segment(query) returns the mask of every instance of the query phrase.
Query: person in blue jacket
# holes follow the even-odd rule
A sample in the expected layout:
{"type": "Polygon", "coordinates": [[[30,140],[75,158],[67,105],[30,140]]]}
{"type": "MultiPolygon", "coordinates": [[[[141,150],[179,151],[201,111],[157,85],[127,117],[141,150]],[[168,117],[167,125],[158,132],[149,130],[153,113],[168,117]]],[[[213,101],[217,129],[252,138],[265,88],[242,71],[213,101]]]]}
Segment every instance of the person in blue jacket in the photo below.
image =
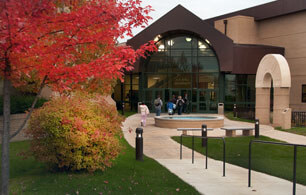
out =
{"type": "Polygon", "coordinates": [[[174,105],[172,101],[170,99],[167,104],[167,108],[168,112],[169,115],[173,115],[174,113],[174,105]]]}

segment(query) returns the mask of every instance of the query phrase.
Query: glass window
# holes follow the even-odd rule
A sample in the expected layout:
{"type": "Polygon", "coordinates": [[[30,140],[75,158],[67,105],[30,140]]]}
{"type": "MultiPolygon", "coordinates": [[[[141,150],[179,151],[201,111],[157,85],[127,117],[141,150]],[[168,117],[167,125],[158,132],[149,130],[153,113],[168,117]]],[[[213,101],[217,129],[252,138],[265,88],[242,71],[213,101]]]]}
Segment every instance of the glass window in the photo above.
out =
{"type": "Polygon", "coordinates": [[[198,88],[205,89],[213,89],[218,88],[218,74],[199,74],[198,88]]]}
{"type": "Polygon", "coordinates": [[[149,88],[168,88],[168,79],[166,74],[146,74],[145,76],[147,81],[147,85],[144,87],[149,88]]]}
{"type": "Polygon", "coordinates": [[[235,102],[236,100],[236,75],[232,75],[226,74],[225,77],[225,101],[228,102],[235,102]]]}
{"type": "Polygon", "coordinates": [[[157,53],[154,55],[152,55],[149,62],[146,66],[146,72],[167,72],[167,61],[165,56],[161,55],[159,54],[161,53],[157,53]]]}
{"type": "Polygon", "coordinates": [[[196,37],[191,36],[187,35],[182,35],[178,36],[174,36],[166,38],[162,40],[157,43],[158,51],[150,56],[145,64],[145,72],[159,73],[180,72],[192,72],[196,73],[201,72],[219,72],[219,66],[217,58],[211,46],[204,41],[196,37]]]}
{"type": "Polygon", "coordinates": [[[192,64],[192,59],[193,58],[189,57],[183,55],[179,57],[173,57],[171,58],[172,62],[171,60],[172,68],[172,72],[191,72],[192,64]]]}
{"type": "Polygon", "coordinates": [[[172,82],[172,86],[171,84],[170,88],[191,88],[191,84],[192,82],[191,78],[191,74],[169,74],[169,77],[172,82]]]}
{"type": "Polygon", "coordinates": [[[216,72],[220,71],[218,69],[218,62],[216,57],[199,57],[198,60],[199,72],[216,72]]]}
{"type": "Polygon", "coordinates": [[[306,102],[306,85],[302,85],[302,102],[306,102]]]}

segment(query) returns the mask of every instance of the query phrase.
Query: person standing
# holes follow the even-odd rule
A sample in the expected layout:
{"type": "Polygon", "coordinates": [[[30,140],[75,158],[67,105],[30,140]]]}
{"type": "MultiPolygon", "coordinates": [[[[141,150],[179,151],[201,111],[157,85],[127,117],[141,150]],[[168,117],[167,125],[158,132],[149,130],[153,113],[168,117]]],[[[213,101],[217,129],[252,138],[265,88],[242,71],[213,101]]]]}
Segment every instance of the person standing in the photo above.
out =
{"type": "Polygon", "coordinates": [[[188,95],[186,92],[184,95],[183,101],[184,99],[183,112],[185,113],[189,113],[189,108],[188,110],[189,104],[188,95]]]}
{"type": "Polygon", "coordinates": [[[140,106],[141,120],[141,126],[146,126],[146,122],[147,116],[150,112],[147,106],[146,106],[144,102],[142,102],[140,106]]]}
{"type": "Polygon", "coordinates": [[[173,110],[174,106],[173,102],[169,99],[168,104],[167,102],[167,107],[168,113],[169,115],[173,115],[173,110]]]}
{"type": "Polygon", "coordinates": [[[178,96],[177,102],[176,102],[178,113],[178,115],[181,115],[183,109],[184,101],[182,98],[182,96],[178,96]]]}
{"type": "Polygon", "coordinates": [[[158,97],[154,100],[154,104],[156,112],[156,116],[160,116],[161,112],[161,108],[163,104],[162,100],[161,99],[159,94],[158,97]]]}
{"type": "Polygon", "coordinates": [[[170,101],[174,104],[173,107],[173,113],[174,115],[177,108],[176,107],[177,99],[174,93],[172,96],[172,100],[170,101]]]}

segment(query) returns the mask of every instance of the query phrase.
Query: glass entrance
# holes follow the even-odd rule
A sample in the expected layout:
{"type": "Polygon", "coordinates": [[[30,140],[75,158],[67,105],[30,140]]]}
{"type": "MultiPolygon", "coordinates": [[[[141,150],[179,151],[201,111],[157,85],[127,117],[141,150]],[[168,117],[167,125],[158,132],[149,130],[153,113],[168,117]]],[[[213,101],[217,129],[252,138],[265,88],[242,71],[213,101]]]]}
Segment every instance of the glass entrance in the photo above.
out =
{"type": "Polygon", "coordinates": [[[186,93],[189,101],[187,109],[183,108],[187,113],[191,112],[196,113],[200,112],[207,113],[212,113],[217,111],[217,105],[218,101],[217,92],[219,88],[219,65],[217,57],[209,41],[193,35],[185,34],[173,34],[158,41],[156,45],[159,50],[141,63],[141,69],[140,80],[142,81],[140,89],[141,91],[141,97],[153,112],[155,109],[153,103],[158,94],[160,95],[164,103],[162,110],[163,112],[167,112],[166,105],[168,101],[173,99],[174,94],[176,98],[181,95],[183,99],[186,93]]]}
{"type": "Polygon", "coordinates": [[[197,92],[197,111],[201,113],[215,113],[217,110],[217,106],[218,100],[217,95],[217,91],[212,89],[199,89],[197,92]]]}

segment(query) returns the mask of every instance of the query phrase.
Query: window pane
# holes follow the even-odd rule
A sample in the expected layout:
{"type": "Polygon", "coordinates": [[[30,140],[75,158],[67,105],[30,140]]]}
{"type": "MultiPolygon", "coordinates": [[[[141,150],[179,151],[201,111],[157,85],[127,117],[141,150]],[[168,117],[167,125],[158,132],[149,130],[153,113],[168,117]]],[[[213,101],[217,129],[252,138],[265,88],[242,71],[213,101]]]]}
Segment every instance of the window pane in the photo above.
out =
{"type": "Polygon", "coordinates": [[[183,55],[179,57],[172,57],[170,62],[172,66],[172,72],[191,72],[192,64],[192,59],[193,58],[189,57],[183,55]]]}
{"type": "Polygon", "coordinates": [[[219,71],[217,58],[215,57],[199,57],[198,60],[199,68],[199,72],[217,72],[219,71]]]}
{"type": "Polygon", "coordinates": [[[172,84],[171,88],[191,88],[191,74],[170,74],[169,77],[172,82],[172,84]]]}
{"type": "Polygon", "coordinates": [[[302,85],[302,102],[306,102],[306,85],[302,85]]]}
{"type": "Polygon", "coordinates": [[[137,85],[138,87],[139,81],[139,75],[138,74],[134,74],[132,78],[132,83],[133,85],[137,85]]]}
{"type": "Polygon", "coordinates": [[[167,63],[166,58],[165,56],[160,54],[161,53],[157,53],[153,55],[152,55],[150,59],[149,63],[147,63],[145,72],[167,72],[167,63]]]}
{"type": "Polygon", "coordinates": [[[182,48],[191,49],[192,47],[192,43],[193,43],[190,39],[186,39],[189,37],[181,36],[183,37],[177,37],[170,39],[166,41],[166,44],[172,48],[170,49],[181,49],[179,48],[184,49],[182,48]]]}
{"type": "Polygon", "coordinates": [[[235,97],[236,93],[236,75],[225,75],[225,101],[228,102],[235,102],[236,100],[236,95],[235,97]]]}
{"type": "Polygon", "coordinates": [[[148,88],[167,88],[168,82],[167,75],[165,74],[148,74],[146,75],[147,81],[147,86],[144,87],[148,88]]]}
{"type": "Polygon", "coordinates": [[[213,74],[199,74],[199,79],[198,88],[209,89],[213,89],[218,88],[218,76],[217,74],[211,75],[213,74]]]}

